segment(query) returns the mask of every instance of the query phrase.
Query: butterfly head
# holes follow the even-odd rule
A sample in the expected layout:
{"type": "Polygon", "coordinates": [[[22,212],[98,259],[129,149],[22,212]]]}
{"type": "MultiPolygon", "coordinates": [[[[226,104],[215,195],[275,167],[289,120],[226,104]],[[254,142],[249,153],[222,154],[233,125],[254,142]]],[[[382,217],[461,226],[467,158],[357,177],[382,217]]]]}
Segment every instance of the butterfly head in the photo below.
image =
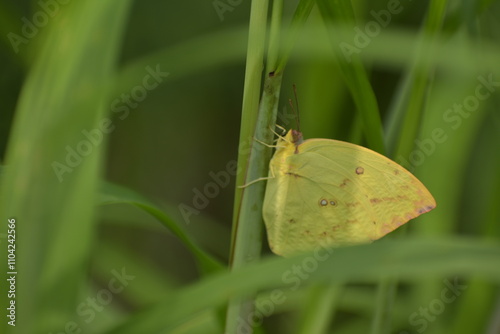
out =
{"type": "Polygon", "coordinates": [[[280,136],[278,142],[276,146],[277,148],[273,159],[279,160],[278,156],[279,157],[286,156],[294,153],[298,153],[298,146],[303,142],[302,133],[299,131],[293,129],[288,131],[284,137],[280,136]]]}
{"type": "Polygon", "coordinates": [[[290,130],[287,136],[293,144],[297,146],[303,142],[303,136],[301,132],[297,130],[291,129],[293,130],[290,130]]]}

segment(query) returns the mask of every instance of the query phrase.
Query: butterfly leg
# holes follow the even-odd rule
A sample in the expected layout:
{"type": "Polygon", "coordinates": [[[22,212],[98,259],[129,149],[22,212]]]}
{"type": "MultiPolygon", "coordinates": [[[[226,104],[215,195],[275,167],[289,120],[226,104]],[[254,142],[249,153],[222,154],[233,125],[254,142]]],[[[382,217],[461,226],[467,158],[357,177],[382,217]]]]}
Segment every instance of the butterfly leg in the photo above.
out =
{"type": "Polygon", "coordinates": [[[237,187],[238,188],[246,188],[246,187],[258,182],[266,180],[267,180],[271,177],[262,177],[257,179],[256,179],[245,184],[237,187]]]}
{"type": "Polygon", "coordinates": [[[271,145],[264,142],[256,138],[253,138],[255,141],[267,147],[271,148],[275,148],[278,146],[274,145],[271,145]]]}
{"type": "Polygon", "coordinates": [[[282,135],[280,135],[274,131],[273,131],[277,136],[282,137],[285,133],[286,135],[286,129],[283,127],[277,124],[275,124],[276,127],[282,131],[282,135]]]}
{"type": "MultiPolygon", "coordinates": [[[[263,145],[267,147],[274,148],[280,147],[282,146],[272,145],[268,144],[254,137],[253,139],[263,145]]],[[[270,129],[275,135],[279,137],[279,138],[274,140],[273,142],[279,141],[277,140],[280,138],[282,138],[283,140],[284,137],[276,132],[270,127],[270,129]]],[[[277,124],[276,123],[276,127],[277,127],[285,132],[286,132],[286,129],[282,127],[277,124]]]]}
{"type": "Polygon", "coordinates": [[[249,182],[243,185],[237,187],[240,188],[244,188],[252,184],[262,181],[274,178],[275,177],[274,172],[271,168],[270,171],[271,176],[266,177],[262,177],[249,182]]]}

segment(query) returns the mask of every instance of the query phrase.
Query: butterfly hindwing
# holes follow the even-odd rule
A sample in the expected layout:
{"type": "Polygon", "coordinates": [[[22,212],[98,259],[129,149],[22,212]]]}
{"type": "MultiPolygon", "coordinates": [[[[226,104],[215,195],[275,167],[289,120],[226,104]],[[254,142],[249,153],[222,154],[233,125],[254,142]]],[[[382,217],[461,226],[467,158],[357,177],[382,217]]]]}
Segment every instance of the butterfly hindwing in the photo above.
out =
{"type": "Polygon", "coordinates": [[[290,131],[287,137],[280,139],[277,151],[270,164],[270,176],[267,186],[263,212],[271,247],[274,252],[281,255],[287,255],[300,251],[311,250],[319,245],[336,246],[372,241],[381,237],[413,218],[432,209],[435,205],[434,199],[423,185],[413,175],[391,160],[377,153],[360,146],[339,141],[324,139],[313,139],[298,143],[293,143],[290,131]]]}

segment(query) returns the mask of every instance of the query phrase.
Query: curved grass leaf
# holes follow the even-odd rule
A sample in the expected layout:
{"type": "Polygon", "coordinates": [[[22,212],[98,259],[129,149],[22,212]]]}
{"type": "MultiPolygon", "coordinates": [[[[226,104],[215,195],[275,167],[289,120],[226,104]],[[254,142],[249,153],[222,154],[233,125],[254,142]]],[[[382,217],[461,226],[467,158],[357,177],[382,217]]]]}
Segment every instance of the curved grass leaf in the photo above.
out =
{"type": "Polygon", "coordinates": [[[136,206],[150,214],[154,217],[166,227],[176,236],[180,239],[196,258],[201,269],[206,273],[217,271],[225,267],[220,262],[215,259],[209,254],[202,250],[178,222],[170,217],[154,204],[143,196],[132,190],[118,185],[107,182],[102,182],[101,185],[99,203],[104,205],[111,204],[125,203],[136,206]]]}
{"type": "MultiPolygon", "coordinates": [[[[385,240],[372,244],[330,250],[322,249],[288,259],[272,257],[229,273],[219,274],[208,278],[203,281],[183,289],[164,302],[138,314],[122,325],[111,331],[107,334],[157,333],[177,326],[199,312],[225,303],[227,299],[249,294],[259,290],[274,289],[283,297],[283,292],[297,289],[303,284],[315,282],[358,282],[362,283],[373,282],[386,278],[397,277],[403,281],[414,282],[427,277],[438,277],[459,275],[464,276],[478,275],[494,282],[500,283],[500,243],[487,243],[483,241],[455,238],[445,238],[430,240],[415,239],[399,240],[385,240]]],[[[282,303],[287,302],[281,298],[282,303]]]]}

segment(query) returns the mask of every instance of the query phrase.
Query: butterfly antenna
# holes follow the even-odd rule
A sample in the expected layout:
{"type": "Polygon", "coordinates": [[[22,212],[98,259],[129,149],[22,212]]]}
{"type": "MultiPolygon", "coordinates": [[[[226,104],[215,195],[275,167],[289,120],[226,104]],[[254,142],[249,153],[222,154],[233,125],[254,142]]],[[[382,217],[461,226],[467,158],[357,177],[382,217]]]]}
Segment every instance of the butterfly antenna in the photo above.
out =
{"type": "Polygon", "coordinates": [[[298,118],[298,114],[293,104],[292,99],[289,99],[289,103],[294,115],[295,115],[296,119],[297,127],[297,129],[300,133],[300,126],[299,122],[300,123],[298,118]]]}
{"type": "Polygon", "coordinates": [[[294,83],[293,85],[293,89],[295,98],[295,102],[297,109],[296,113],[297,121],[297,129],[300,133],[300,113],[298,101],[296,85],[294,83]]]}

